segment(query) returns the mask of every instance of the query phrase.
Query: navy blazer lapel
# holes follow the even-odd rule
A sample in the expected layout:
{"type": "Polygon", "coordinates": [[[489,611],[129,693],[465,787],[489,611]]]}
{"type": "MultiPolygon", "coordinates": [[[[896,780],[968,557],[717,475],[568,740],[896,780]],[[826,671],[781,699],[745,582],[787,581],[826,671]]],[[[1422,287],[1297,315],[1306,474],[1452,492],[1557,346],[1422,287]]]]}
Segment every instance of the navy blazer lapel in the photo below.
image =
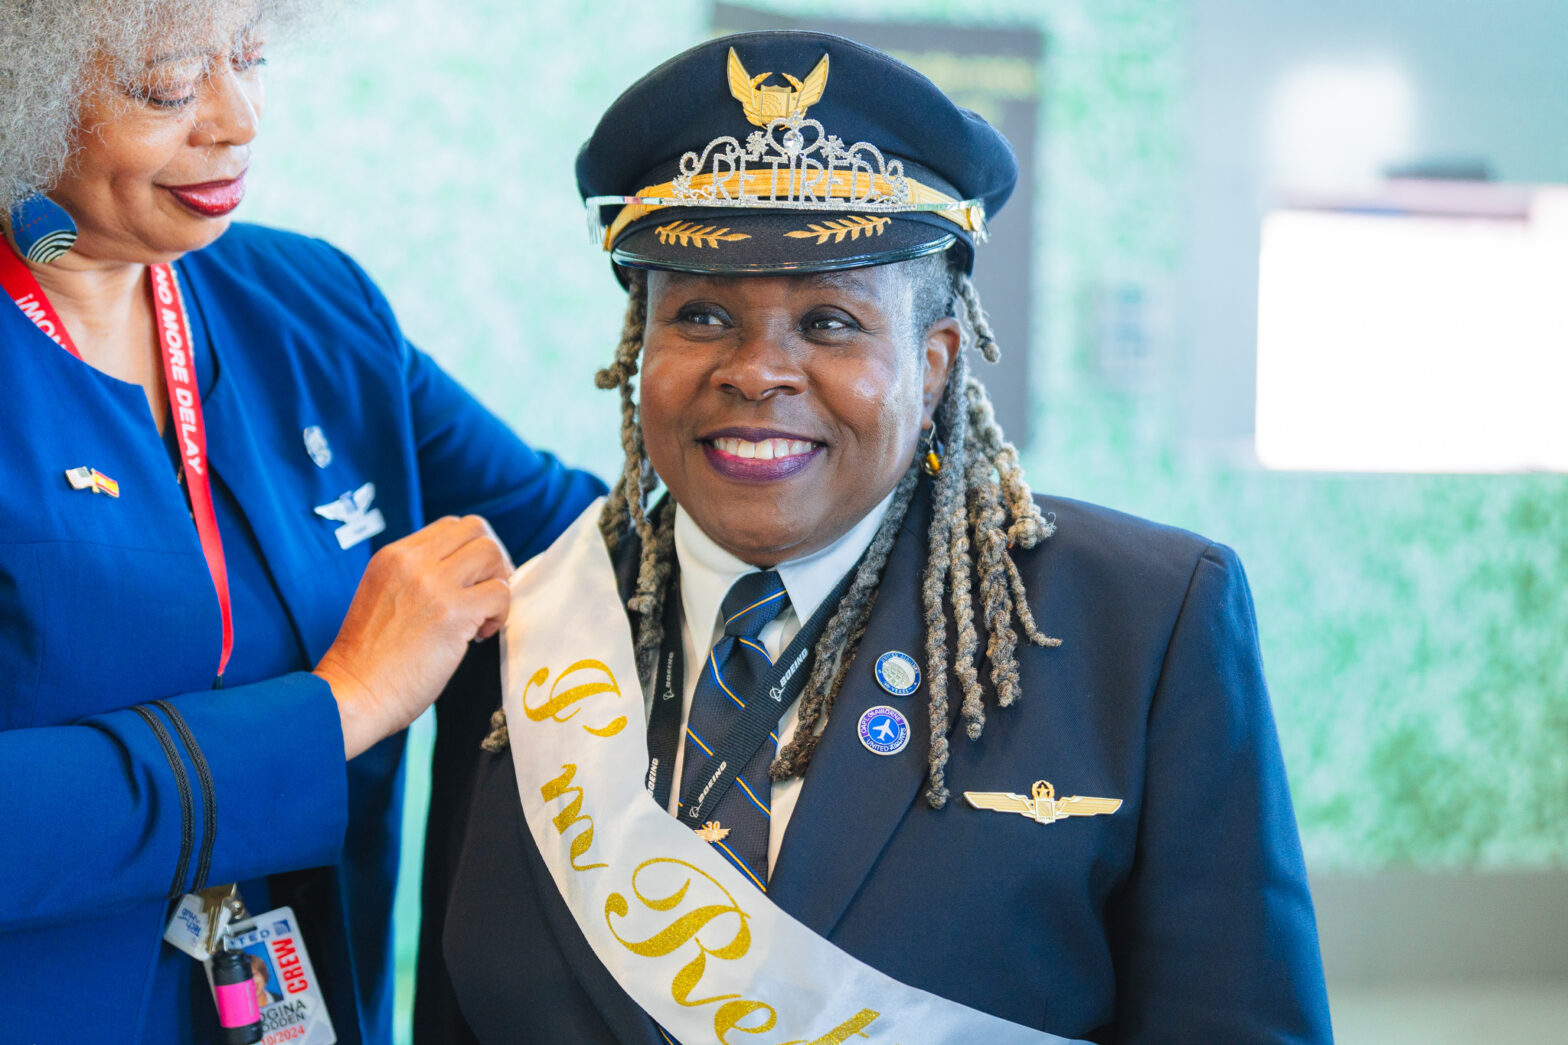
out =
{"type": "Polygon", "coordinates": [[[774,902],[820,935],[830,935],[913,802],[919,799],[926,775],[929,728],[926,680],[911,697],[896,697],[879,687],[873,671],[877,657],[891,649],[907,653],[923,664],[924,652],[920,582],[927,555],[930,483],[921,481],[891,554],[868,626],[804,780],[797,805],[788,824],[767,892],[774,902]],[[876,704],[896,707],[910,721],[911,735],[906,748],[892,756],[880,756],[864,748],[857,735],[861,714],[876,704]]]}

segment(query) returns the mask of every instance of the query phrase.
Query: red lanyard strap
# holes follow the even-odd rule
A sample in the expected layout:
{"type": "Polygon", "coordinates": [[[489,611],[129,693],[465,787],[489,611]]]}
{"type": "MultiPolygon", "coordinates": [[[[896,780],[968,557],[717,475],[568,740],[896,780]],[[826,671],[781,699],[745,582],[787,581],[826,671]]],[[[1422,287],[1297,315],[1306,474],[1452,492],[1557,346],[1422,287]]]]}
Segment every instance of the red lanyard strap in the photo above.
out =
{"type": "Polygon", "coordinates": [[[0,249],[0,286],[22,312],[44,334],[78,359],[82,357],[49,300],[31,272],[12,249],[0,249]]]}
{"type": "MultiPolygon", "coordinates": [[[[209,478],[205,423],[192,354],[188,318],[175,274],[170,264],[150,265],[149,291],[155,327],[191,514],[219,603],[222,623],[222,645],[217,675],[220,684],[233,648],[232,610],[226,563],[216,519],[209,478]]],[[[82,358],[51,303],[33,275],[11,249],[0,249],[0,285],[24,314],[46,335],[77,358],[82,358]]]]}
{"type": "Polygon", "coordinates": [[[191,350],[191,339],[186,311],[173,269],[168,263],[150,266],[150,291],[170,404],[193,519],[219,602],[222,621],[222,646],[217,678],[221,681],[233,648],[233,623],[226,563],[218,530],[209,477],[205,422],[191,350]]]}

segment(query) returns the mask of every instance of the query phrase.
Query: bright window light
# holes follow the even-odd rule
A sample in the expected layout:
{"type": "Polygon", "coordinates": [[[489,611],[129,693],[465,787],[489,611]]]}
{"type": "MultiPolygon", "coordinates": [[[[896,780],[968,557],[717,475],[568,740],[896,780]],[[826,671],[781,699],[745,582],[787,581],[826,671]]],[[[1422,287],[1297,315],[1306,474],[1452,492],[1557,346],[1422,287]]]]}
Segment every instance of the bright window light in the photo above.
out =
{"type": "Polygon", "coordinates": [[[1260,268],[1256,453],[1267,468],[1329,471],[1460,472],[1568,471],[1568,193],[1567,188],[1534,191],[1527,209],[1513,217],[1281,210],[1264,219],[1260,268]]]}
{"type": "Polygon", "coordinates": [[[1289,70],[1270,93],[1265,130],[1265,152],[1268,169],[1277,184],[1318,187],[1363,187],[1374,183],[1383,168],[1408,158],[1416,134],[1417,110],[1415,90],[1403,69],[1392,61],[1369,60],[1357,63],[1313,63],[1289,70]]]}

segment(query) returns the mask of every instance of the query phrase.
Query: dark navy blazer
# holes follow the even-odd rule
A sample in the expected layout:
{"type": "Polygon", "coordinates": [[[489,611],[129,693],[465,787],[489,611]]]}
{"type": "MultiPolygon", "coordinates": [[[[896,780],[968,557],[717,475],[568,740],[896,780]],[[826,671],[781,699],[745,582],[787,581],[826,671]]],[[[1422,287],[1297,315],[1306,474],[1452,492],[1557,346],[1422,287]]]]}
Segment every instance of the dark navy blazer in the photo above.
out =
{"type": "MultiPolygon", "coordinates": [[[[156,970],[171,952],[161,941],[171,890],[192,888],[207,850],[206,883],[216,884],[323,866],[271,892],[316,914],[318,976],[327,985],[340,1043],[390,1041],[391,910],[401,815],[402,737],[391,738],[345,767],[337,708],[326,684],[302,670],[211,689],[220,645],[219,609],[191,518],[141,389],[93,370],[46,339],[16,308],[0,308],[0,896],[0,1042],[52,1043],[183,1040],[191,1016],[160,1010],[156,970]],[[70,489],[62,472],[85,464],[119,481],[118,499],[70,489]],[[181,790],[160,731],[181,763],[191,800],[191,858],[178,868],[184,837],[181,790]],[[210,768],[211,800],[199,786],[198,757],[210,768]]],[[[357,265],[323,242],[238,224],[213,245],[177,262],[199,353],[217,365],[201,377],[215,492],[230,511],[230,556],[259,548],[252,570],[270,577],[289,661],[308,669],[331,644],[371,552],[446,513],[486,515],[518,560],[543,548],[603,487],[530,449],[403,338],[387,304],[357,265]],[[370,481],[386,532],[345,550],[333,536],[336,525],[311,510],[370,481]],[[301,431],[312,424],[328,434],[332,461],[320,468],[306,452],[301,431]]]]}
{"type": "MultiPolygon", "coordinates": [[[[1041,498],[1057,520],[1057,534],[1017,559],[1040,627],[1063,641],[1059,648],[1019,647],[1024,696],[1008,710],[987,699],[987,725],[979,741],[952,730],[948,805],[934,811],[922,797],[929,734],[925,684],[910,698],[893,697],[873,679],[876,656],[893,649],[924,659],[919,583],[926,555],[929,501],[923,484],[898,540],[854,664],[806,776],[768,887],[770,899],[837,946],[903,982],[1030,1027],[1102,1042],[1327,1042],[1331,1035],[1312,905],[1258,650],[1252,602],[1235,554],[1193,535],[1078,502],[1041,498]],[[968,807],[962,790],[1027,793],[1044,778],[1058,794],[1121,798],[1117,814],[1049,823],[968,807]],[[899,756],[874,756],[855,736],[861,712],[876,704],[905,705],[915,734],[899,756]]],[[[429,840],[416,1038],[423,1042],[612,1042],[660,1045],[662,1037],[596,960],[562,902],[521,817],[510,754],[476,750],[485,726],[472,703],[442,707],[433,825],[451,813],[455,824],[429,840]]],[[[459,682],[497,683],[492,663],[467,665],[459,682]]],[[[621,555],[623,590],[636,559],[621,555]]]]}

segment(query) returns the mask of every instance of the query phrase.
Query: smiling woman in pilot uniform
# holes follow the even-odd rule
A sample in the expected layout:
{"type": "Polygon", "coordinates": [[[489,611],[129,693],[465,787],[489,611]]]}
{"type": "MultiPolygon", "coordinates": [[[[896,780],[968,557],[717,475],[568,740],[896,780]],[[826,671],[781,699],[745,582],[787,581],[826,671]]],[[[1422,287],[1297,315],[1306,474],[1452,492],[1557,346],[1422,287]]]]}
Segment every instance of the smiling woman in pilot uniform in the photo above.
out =
{"type": "Polygon", "coordinates": [[[172,901],[187,892],[235,882],[252,915],[287,904],[296,910],[340,1042],[390,1041],[391,913],[400,820],[403,729],[437,694],[472,639],[494,632],[505,614],[507,561],[542,549],[602,486],[525,446],[402,336],[386,302],[354,262],[318,240],[232,224],[262,111],[265,38],[279,6],[248,3],[0,4],[0,216],[8,241],[0,246],[0,372],[5,373],[0,447],[0,1039],[26,1042],[213,1041],[217,1025],[201,964],[162,940],[172,901]]]}
{"type": "Polygon", "coordinates": [[[1059,497],[1033,497],[967,356],[998,354],[968,272],[985,226],[1011,192],[1017,168],[1006,140],[912,69],[841,37],[793,32],[747,34],[705,43],[658,67],[614,102],[581,152],[576,173],[630,301],[620,346],[598,383],[622,393],[626,468],[609,498],[518,574],[502,649],[502,709],[489,730],[442,701],[436,785],[449,830],[430,835],[417,1033],[430,1042],[736,1042],[1326,1042],[1330,1034],[1313,915],[1241,567],[1230,550],[1194,535],[1059,497]]]}

